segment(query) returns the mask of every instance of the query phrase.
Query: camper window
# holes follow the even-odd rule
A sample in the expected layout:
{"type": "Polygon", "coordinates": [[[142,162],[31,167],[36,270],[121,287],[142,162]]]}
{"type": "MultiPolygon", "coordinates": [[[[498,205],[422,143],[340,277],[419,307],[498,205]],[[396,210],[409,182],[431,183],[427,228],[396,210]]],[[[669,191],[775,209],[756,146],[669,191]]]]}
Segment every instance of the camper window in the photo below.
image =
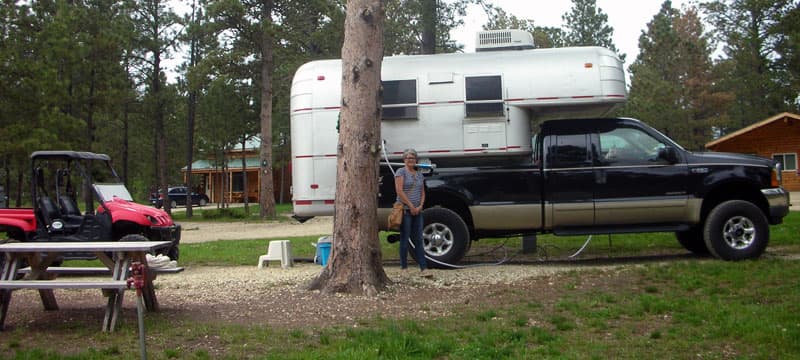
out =
{"type": "Polygon", "coordinates": [[[475,77],[465,77],[466,97],[466,117],[490,117],[503,116],[502,81],[500,76],[475,76],[475,77]]]}
{"type": "Polygon", "coordinates": [[[395,81],[382,81],[383,91],[383,102],[382,119],[417,119],[417,97],[416,80],[397,80],[395,81]]]}

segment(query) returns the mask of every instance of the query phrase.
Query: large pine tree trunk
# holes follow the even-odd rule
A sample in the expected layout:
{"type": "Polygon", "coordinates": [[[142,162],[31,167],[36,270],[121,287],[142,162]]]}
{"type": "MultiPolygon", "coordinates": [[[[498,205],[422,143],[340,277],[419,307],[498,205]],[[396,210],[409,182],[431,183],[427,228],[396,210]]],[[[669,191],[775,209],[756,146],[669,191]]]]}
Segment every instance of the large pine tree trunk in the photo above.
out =
{"type": "Polygon", "coordinates": [[[377,221],[378,166],[380,147],[380,112],[381,108],[380,79],[383,44],[384,7],[380,0],[350,0],[347,5],[344,45],[342,51],[342,101],[340,131],[337,152],[337,169],[333,247],[328,263],[319,276],[310,285],[310,289],[320,289],[324,293],[342,292],[355,294],[374,295],[383,290],[389,281],[382,267],[377,221]]]}
{"type": "Polygon", "coordinates": [[[275,216],[275,207],[272,165],[272,101],[273,87],[272,83],[273,71],[273,37],[271,32],[272,18],[272,12],[274,5],[273,0],[264,0],[262,6],[262,32],[260,41],[261,61],[261,104],[260,115],[261,137],[260,157],[261,165],[259,190],[260,214],[261,219],[275,216]]]}

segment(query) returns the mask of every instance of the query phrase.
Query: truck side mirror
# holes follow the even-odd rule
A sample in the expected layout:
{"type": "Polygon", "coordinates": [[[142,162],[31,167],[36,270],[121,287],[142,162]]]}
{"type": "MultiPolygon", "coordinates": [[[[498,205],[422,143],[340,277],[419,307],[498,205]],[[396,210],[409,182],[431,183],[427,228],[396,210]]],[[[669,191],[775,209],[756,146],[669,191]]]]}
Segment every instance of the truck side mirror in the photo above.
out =
{"type": "Polygon", "coordinates": [[[679,162],[679,157],[677,151],[674,147],[670,146],[666,146],[659,149],[658,152],[658,158],[663,159],[669,163],[672,164],[679,162]]]}

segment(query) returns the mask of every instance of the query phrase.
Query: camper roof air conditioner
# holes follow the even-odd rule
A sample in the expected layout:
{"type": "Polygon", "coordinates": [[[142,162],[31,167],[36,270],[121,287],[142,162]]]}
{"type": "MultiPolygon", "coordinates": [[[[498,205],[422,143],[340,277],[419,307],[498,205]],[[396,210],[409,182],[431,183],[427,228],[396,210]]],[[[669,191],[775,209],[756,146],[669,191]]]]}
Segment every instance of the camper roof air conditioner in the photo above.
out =
{"type": "Polygon", "coordinates": [[[491,30],[478,32],[476,42],[476,52],[487,51],[511,50],[534,49],[534,43],[532,35],[526,31],[517,29],[508,29],[504,30],[491,30]]]}

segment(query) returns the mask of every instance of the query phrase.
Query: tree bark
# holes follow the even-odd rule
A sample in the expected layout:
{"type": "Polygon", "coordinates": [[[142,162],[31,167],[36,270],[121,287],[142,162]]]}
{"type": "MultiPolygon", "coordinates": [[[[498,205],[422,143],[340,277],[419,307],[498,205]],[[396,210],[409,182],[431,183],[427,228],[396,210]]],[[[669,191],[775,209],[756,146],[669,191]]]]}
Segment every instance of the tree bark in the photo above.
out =
{"type": "Polygon", "coordinates": [[[261,67],[261,98],[260,121],[261,130],[260,165],[260,182],[259,189],[260,215],[261,219],[275,216],[275,205],[272,166],[272,93],[273,59],[272,12],[274,5],[274,0],[264,0],[261,19],[262,23],[260,43],[260,48],[262,60],[261,67]]]}
{"type": "Polygon", "coordinates": [[[342,51],[342,98],[340,130],[337,152],[337,170],[333,243],[329,261],[319,276],[309,285],[309,289],[318,289],[325,293],[340,292],[373,296],[384,289],[389,281],[382,267],[377,222],[378,164],[380,149],[380,119],[381,107],[380,78],[383,47],[384,8],[381,0],[350,0],[347,5],[347,15],[345,25],[345,39],[342,51]]]}

